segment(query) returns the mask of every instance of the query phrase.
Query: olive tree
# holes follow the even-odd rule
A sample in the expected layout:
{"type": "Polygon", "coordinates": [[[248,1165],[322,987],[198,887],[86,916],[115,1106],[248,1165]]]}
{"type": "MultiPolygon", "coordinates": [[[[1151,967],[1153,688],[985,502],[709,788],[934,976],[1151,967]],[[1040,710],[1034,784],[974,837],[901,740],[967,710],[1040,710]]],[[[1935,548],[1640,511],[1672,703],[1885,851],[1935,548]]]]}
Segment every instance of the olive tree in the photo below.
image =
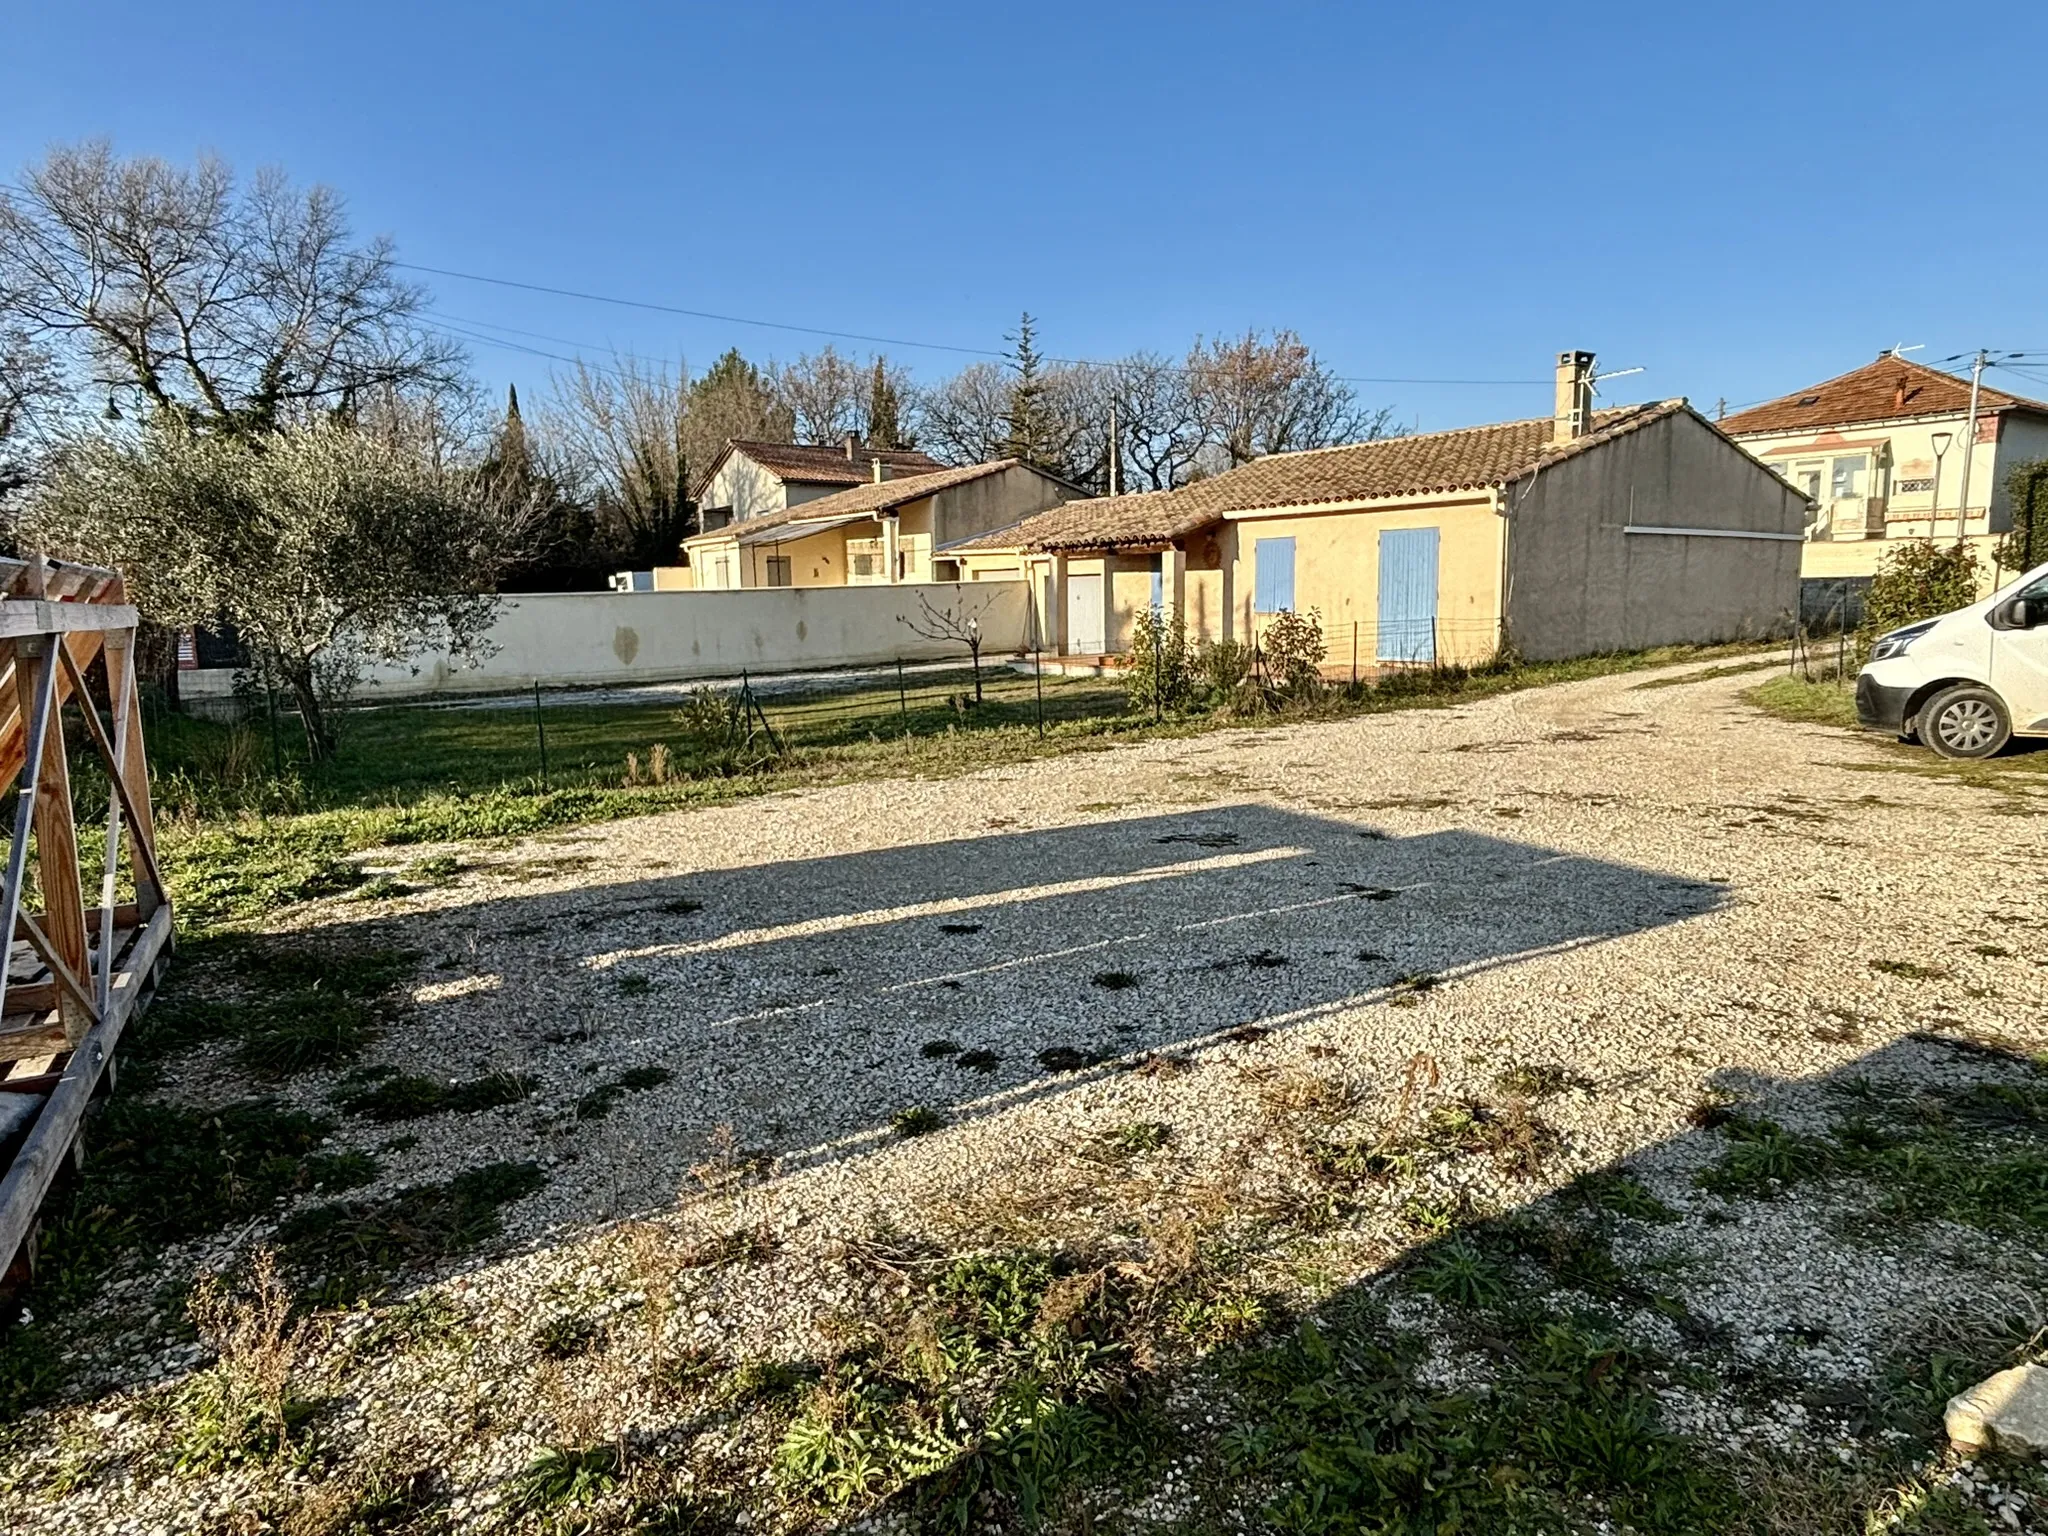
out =
{"type": "Polygon", "coordinates": [[[314,424],[251,438],[162,428],[126,436],[98,434],[69,443],[24,512],[23,543],[64,557],[119,567],[144,614],[169,626],[228,624],[292,693],[313,760],[330,757],[334,743],[326,706],[336,682],[346,686],[366,660],[402,661],[433,649],[472,655],[479,650],[496,601],[489,593],[498,571],[521,547],[527,510],[480,475],[443,472],[371,435],[332,424],[314,424]]]}

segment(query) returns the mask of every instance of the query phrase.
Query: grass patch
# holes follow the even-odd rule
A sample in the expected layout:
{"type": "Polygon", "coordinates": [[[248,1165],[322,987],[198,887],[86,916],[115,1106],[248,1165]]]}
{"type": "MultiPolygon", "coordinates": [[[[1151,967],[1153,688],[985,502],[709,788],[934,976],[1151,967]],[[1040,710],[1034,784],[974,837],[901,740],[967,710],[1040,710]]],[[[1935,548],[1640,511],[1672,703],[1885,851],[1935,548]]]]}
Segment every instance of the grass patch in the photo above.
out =
{"type": "Polygon", "coordinates": [[[1746,701],[1774,716],[1799,722],[1849,728],[1858,728],[1853,686],[1845,682],[1810,682],[1788,675],[1772,679],[1744,692],[1746,701]]]}
{"type": "Polygon", "coordinates": [[[498,1162],[473,1169],[443,1183],[415,1187],[377,1201],[328,1203],[303,1210],[288,1218],[277,1231],[280,1256],[290,1268],[307,1279],[308,1289],[324,1305],[345,1305],[375,1294],[402,1271],[427,1267],[486,1242],[501,1233],[500,1207],[539,1191],[547,1180],[535,1163],[498,1162]]]}
{"type": "Polygon", "coordinates": [[[608,1444],[577,1448],[550,1448],[511,1480],[507,1501],[515,1511],[537,1515],[594,1502],[617,1487],[625,1471],[625,1459],[619,1445],[608,1444]]]}
{"type": "Polygon", "coordinates": [[[416,973],[417,953],[394,947],[313,946],[241,935],[220,935],[184,942],[163,991],[124,1040],[123,1053],[132,1061],[150,1065],[182,1049],[213,1041],[232,1041],[238,1061],[259,1076],[274,1078],[345,1063],[374,1039],[399,987],[416,973]]]}
{"type": "Polygon", "coordinates": [[[889,1126],[892,1132],[900,1138],[909,1139],[932,1134],[944,1128],[949,1123],[945,1115],[926,1106],[912,1106],[898,1110],[890,1116],[889,1126]]]}
{"type": "Polygon", "coordinates": [[[446,1112],[471,1113],[520,1102],[530,1096],[536,1085],[534,1078],[508,1073],[495,1073],[475,1080],[446,1082],[403,1073],[386,1076],[371,1084],[345,1088],[336,1094],[336,1103],[344,1112],[380,1123],[394,1123],[446,1112]]]}
{"type": "Polygon", "coordinates": [[[580,1120],[593,1120],[605,1118],[627,1094],[651,1090],[671,1080],[671,1074],[664,1069],[650,1066],[631,1068],[583,1094],[575,1105],[575,1117],[580,1120]]]}

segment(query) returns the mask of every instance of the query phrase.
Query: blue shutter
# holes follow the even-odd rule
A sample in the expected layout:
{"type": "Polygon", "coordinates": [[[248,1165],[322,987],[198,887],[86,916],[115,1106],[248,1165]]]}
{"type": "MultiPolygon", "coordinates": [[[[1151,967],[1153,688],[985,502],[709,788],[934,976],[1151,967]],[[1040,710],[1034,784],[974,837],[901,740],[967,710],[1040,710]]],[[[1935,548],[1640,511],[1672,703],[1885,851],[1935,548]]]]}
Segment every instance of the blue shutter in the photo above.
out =
{"type": "Polygon", "coordinates": [[[1255,612],[1267,614],[1294,611],[1294,581],[1295,539],[1289,538],[1257,539],[1254,550],[1255,612]]]}
{"type": "Polygon", "coordinates": [[[1383,661],[1423,663],[1436,661],[1439,529],[1383,530],[1378,539],[1378,616],[1376,657],[1383,661]]]}

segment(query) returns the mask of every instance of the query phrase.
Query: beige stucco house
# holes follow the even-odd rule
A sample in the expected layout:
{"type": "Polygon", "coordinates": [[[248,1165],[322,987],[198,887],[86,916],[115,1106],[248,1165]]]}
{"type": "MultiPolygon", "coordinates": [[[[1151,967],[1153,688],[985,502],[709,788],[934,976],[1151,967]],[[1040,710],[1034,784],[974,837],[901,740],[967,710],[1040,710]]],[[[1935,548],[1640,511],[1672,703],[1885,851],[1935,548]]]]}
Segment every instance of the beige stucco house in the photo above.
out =
{"type": "Polygon", "coordinates": [[[1015,458],[890,478],[886,462],[873,462],[870,482],[771,512],[759,512],[683,541],[683,565],[656,569],[656,587],[704,590],[910,583],[961,579],[958,562],[935,553],[941,545],[959,542],[989,529],[1004,527],[1082,493],[1077,488],[1015,458]]]}
{"type": "Polygon", "coordinates": [[[1148,606],[1178,612],[1195,639],[1249,639],[1280,611],[1319,613],[1331,668],[1485,660],[1507,645],[1534,659],[1691,641],[1716,641],[1783,632],[1796,605],[1807,501],[1679,399],[1597,411],[1592,405],[1592,354],[1561,354],[1554,416],[1267,457],[1179,490],[1066,503],[1008,529],[939,548],[969,578],[1020,574],[1031,584],[1037,643],[1060,656],[1098,657],[1126,650],[1135,616],[1148,606]]]}
{"type": "Polygon", "coordinates": [[[821,445],[780,443],[746,439],[731,439],[696,484],[691,497],[699,509],[699,532],[709,532],[746,519],[776,513],[873,481],[876,463],[888,478],[903,479],[947,467],[917,450],[874,448],[849,432],[842,443],[821,445]]]}
{"type": "Polygon", "coordinates": [[[1813,502],[1803,562],[1810,614],[1844,587],[1858,586],[1873,574],[1889,540],[1967,536],[1989,568],[1993,544],[2012,526],[2005,481],[2013,464],[2048,457],[2048,406],[1986,385],[1979,389],[1974,429],[1970,417],[1970,381],[1887,352],[1868,365],[1726,418],[1718,425],[1813,502]]]}

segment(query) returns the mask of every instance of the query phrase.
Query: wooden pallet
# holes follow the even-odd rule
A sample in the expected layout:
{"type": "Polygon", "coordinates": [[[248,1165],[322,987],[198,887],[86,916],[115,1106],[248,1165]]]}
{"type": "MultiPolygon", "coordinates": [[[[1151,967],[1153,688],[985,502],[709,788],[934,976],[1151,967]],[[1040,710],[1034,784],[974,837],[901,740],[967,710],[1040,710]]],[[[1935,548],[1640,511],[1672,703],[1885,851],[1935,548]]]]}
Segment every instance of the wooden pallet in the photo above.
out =
{"type": "Polygon", "coordinates": [[[20,787],[0,885],[0,932],[11,936],[5,967],[0,969],[0,1232],[0,1273],[17,1276],[31,1260],[36,1218],[67,1156],[73,1154],[91,1097],[111,1083],[111,1061],[122,1031],[150,997],[172,947],[172,916],[156,854],[135,664],[135,613],[115,572],[35,558],[0,561],[0,788],[20,787]],[[113,789],[106,824],[102,881],[89,908],[81,879],[64,723],[78,721],[113,789]],[[124,870],[134,899],[116,900],[124,870]],[[42,910],[29,911],[24,896],[38,891],[42,910]]]}

